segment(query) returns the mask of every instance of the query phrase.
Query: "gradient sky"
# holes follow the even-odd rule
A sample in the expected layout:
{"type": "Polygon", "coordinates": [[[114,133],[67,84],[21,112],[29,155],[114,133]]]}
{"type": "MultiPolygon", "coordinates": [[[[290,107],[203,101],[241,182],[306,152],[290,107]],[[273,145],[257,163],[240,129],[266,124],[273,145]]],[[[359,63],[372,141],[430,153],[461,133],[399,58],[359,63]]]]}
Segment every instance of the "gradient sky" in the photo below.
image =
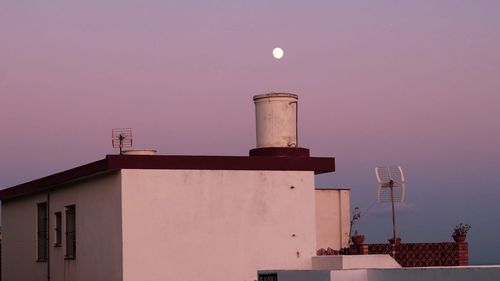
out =
{"type": "Polygon", "coordinates": [[[407,202],[398,207],[398,233],[405,242],[428,242],[451,241],[451,230],[459,221],[473,225],[468,238],[471,263],[500,263],[498,235],[500,231],[500,21],[500,1],[260,1],[135,1],[131,0],[109,1],[32,1],[6,0],[0,3],[0,187],[7,187],[97,160],[115,152],[111,147],[111,128],[133,127],[135,148],[157,148],[161,154],[244,155],[255,145],[253,95],[276,91],[294,92],[300,96],[299,144],[310,149],[313,156],[336,156],[337,172],[317,177],[317,186],[352,188],[351,207],[359,206],[363,214],[358,226],[370,243],[386,241],[392,234],[389,207],[375,203],[374,166],[401,164],[407,174],[407,202]],[[285,50],[284,59],[272,59],[271,52],[277,45],[285,50]]]}

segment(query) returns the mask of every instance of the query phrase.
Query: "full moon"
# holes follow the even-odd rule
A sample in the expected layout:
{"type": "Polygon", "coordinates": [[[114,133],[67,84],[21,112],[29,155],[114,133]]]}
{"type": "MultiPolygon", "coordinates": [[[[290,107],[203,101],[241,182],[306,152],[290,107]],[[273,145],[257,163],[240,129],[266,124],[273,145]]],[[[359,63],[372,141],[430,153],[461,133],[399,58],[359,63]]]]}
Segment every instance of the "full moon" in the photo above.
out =
{"type": "Polygon", "coordinates": [[[275,59],[281,59],[283,57],[284,53],[283,49],[282,49],[278,47],[277,47],[273,49],[272,54],[275,59]]]}

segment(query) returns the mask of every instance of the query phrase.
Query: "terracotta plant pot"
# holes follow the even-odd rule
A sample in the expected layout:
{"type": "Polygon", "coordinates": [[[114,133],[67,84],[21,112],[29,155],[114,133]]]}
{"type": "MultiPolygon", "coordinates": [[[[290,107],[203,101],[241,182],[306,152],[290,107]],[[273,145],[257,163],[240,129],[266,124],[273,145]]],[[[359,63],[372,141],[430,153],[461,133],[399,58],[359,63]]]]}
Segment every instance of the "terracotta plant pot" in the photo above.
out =
{"type": "Polygon", "coordinates": [[[452,236],[455,242],[458,243],[463,243],[465,241],[466,237],[467,236],[459,236],[453,235],[455,236],[452,236]]]}
{"type": "Polygon", "coordinates": [[[352,236],[351,238],[353,242],[355,245],[359,245],[363,244],[365,239],[364,235],[358,235],[356,236],[352,236]]]}
{"type": "Polygon", "coordinates": [[[392,238],[388,239],[389,243],[392,244],[399,245],[401,243],[401,239],[400,237],[396,237],[396,240],[394,244],[394,238],[392,238]]]}

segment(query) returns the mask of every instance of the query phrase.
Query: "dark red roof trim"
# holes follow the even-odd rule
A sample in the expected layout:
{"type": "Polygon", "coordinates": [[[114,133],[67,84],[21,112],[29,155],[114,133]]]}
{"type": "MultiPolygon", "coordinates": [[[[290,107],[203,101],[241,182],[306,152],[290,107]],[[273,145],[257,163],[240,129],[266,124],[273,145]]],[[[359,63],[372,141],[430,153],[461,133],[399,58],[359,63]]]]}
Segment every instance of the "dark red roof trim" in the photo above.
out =
{"type": "Polygon", "coordinates": [[[250,150],[249,153],[250,156],[264,156],[285,157],[309,157],[310,153],[309,149],[303,148],[296,148],[274,147],[264,147],[262,148],[255,148],[250,150]]]}
{"type": "Polygon", "coordinates": [[[313,171],[317,174],[331,172],[335,171],[335,159],[332,157],[276,157],[254,156],[249,157],[243,156],[169,156],[157,155],[153,156],[145,155],[107,155],[105,159],[94,162],[68,170],[42,178],[5,189],[0,190],[0,200],[6,200],[25,195],[52,189],[66,183],[101,173],[125,169],[181,169],[204,170],[270,170],[293,171],[313,171]]]}

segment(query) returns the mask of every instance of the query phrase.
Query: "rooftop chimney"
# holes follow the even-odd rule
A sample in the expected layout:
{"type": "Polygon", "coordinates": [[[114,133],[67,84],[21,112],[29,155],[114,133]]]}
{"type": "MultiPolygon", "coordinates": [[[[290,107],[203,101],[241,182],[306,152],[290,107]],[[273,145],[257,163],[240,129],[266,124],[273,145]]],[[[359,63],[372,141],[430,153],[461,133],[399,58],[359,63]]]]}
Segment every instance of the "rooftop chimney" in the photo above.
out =
{"type": "Polygon", "coordinates": [[[253,96],[255,105],[256,121],[256,134],[257,144],[255,149],[250,150],[250,156],[279,156],[288,157],[293,156],[298,157],[300,156],[305,157],[309,157],[309,149],[298,148],[297,122],[298,102],[298,96],[290,93],[270,93],[253,96]]]}

